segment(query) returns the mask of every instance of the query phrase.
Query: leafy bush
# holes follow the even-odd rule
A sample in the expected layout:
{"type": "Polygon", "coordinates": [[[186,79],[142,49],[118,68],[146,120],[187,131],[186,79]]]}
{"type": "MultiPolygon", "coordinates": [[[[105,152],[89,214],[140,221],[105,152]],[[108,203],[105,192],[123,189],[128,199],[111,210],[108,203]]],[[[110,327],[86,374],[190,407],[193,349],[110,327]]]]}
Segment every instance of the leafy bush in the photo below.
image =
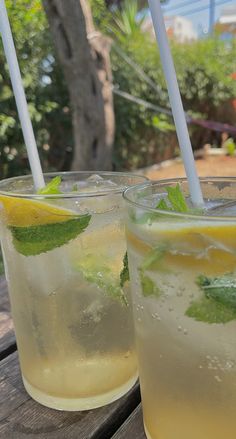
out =
{"type": "MultiPolygon", "coordinates": [[[[184,44],[179,44],[172,42],[171,47],[185,110],[194,117],[213,120],[228,123],[236,123],[225,112],[225,106],[236,95],[236,83],[231,76],[235,69],[236,41],[234,40],[226,44],[219,37],[215,37],[184,44]]],[[[167,108],[169,103],[167,90],[156,43],[150,36],[142,31],[143,18],[136,20],[143,15],[137,13],[137,2],[129,0],[123,3],[123,9],[111,15],[109,21],[106,14],[106,22],[102,28],[114,41],[111,55],[114,85],[136,97],[141,98],[155,105],[167,108]],[[156,90],[150,87],[130,65],[123,59],[120,52],[125,54],[141,68],[156,85],[156,90]]],[[[124,167],[133,168],[147,165],[174,154],[177,144],[177,140],[171,129],[173,123],[172,119],[161,114],[156,114],[151,110],[115,95],[114,100],[116,119],[115,160],[117,168],[124,167]],[[164,122],[164,125],[156,122],[157,121],[164,122]]],[[[214,132],[191,125],[189,127],[194,149],[202,147],[204,143],[214,142],[214,132]]],[[[91,0],[96,4],[97,0],[91,0]]],[[[103,0],[99,0],[100,6],[103,0]]]]}
{"type": "MultiPolygon", "coordinates": [[[[71,123],[68,105],[68,96],[59,65],[56,60],[45,15],[40,0],[20,0],[16,1],[7,0],[6,2],[18,56],[31,117],[35,132],[41,158],[45,169],[60,169],[65,163],[66,148],[72,147],[71,128],[71,123]]],[[[29,172],[28,162],[21,130],[5,58],[2,46],[0,46],[0,174],[2,178],[29,172]]]]}
{"type": "MultiPolygon", "coordinates": [[[[68,169],[72,158],[73,144],[68,93],[60,67],[57,62],[46,19],[40,0],[6,0],[16,45],[32,120],[44,169],[68,169]]],[[[121,11],[108,10],[104,0],[91,0],[95,23],[99,29],[113,40],[111,56],[114,84],[120,90],[125,91],[152,104],[167,108],[169,104],[167,90],[155,41],[146,33],[142,31],[142,14],[137,14],[137,3],[132,0],[123,3],[121,11]],[[140,67],[156,85],[155,91],[120,55],[120,50],[140,67]]],[[[225,111],[225,107],[236,95],[236,83],[230,75],[235,71],[236,40],[225,43],[216,36],[214,38],[201,40],[188,44],[172,44],[172,48],[177,74],[185,109],[195,117],[229,123],[236,123],[225,111]]],[[[132,169],[148,165],[172,156],[176,150],[177,143],[172,118],[149,109],[114,94],[114,102],[116,121],[116,133],[114,149],[114,169],[132,169]]],[[[0,45],[0,178],[24,173],[29,171],[27,158],[3,50],[0,45]]],[[[194,148],[200,147],[205,143],[211,142],[212,132],[198,127],[190,126],[191,137],[194,148]]]]}

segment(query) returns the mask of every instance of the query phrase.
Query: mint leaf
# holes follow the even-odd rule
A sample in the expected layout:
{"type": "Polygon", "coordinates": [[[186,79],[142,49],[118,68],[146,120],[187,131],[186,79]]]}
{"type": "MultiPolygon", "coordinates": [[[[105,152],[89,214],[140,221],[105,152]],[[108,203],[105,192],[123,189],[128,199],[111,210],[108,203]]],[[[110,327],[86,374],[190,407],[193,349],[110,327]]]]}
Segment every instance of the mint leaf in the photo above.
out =
{"type": "Polygon", "coordinates": [[[157,209],[164,210],[169,210],[167,211],[171,210],[170,207],[169,208],[165,200],[166,199],[161,199],[156,207],[157,209]]]}
{"type": "Polygon", "coordinates": [[[212,299],[209,299],[205,297],[201,297],[203,298],[198,301],[192,303],[185,313],[185,315],[194,319],[198,321],[204,322],[209,324],[218,323],[216,324],[222,323],[226,323],[236,319],[236,310],[225,306],[223,304],[212,299]]]}
{"type": "Polygon", "coordinates": [[[161,295],[161,291],[160,290],[152,279],[148,276],[143,273],[144,272],[140,270],[140,279],[142,291],[143,296],[145,297],[154,296],[158,297],[161,295]]]}
{"type": "Polygon", "coordinates": [[[208,323],[225,323],[236,319],[236,280],[232,275],[228,274],[221,277],[213,277],[213,278],[201,275],[196,279],[196,283],[205,295],[199,301],[195,301],[186,311],[186,315],[195,319],[196,320],[208,323]]]}
{"type": "Polygon", "coordinates": [[[231,275],[225,275],[221,277],[217,277],[211,278],[202,275],[198,277],[196,282],[200,287],[204,293],[207,298],[210,298],[230,308],[234,308],[236,311],[236,279],[231,275]]]}
{"type": "Polygon", "coordinates": [[[123,266],[122,270],[120,274],[120,285],[123,289],[125,282],[130,280],[129,272],[128,261],[128,257],[127,252],[126,252],[123,259],[123,266]]]}
{"type": "Polygon", "coordinates": [[[151,250],[143,260],[142,264],[140,268],[143,271],[158,267],[158,264],[163,257],[167,249],[167,244],[163,244],[151,250]]]}
{"type": "Polygon", "coordinates": [[[141,285],[142,293],[144,297],[153,296],[159,297],[162,293],[155,283],[145,271],[148,270],[159,269],[160,265],[159,266],[160,262],[166,251],[167,245],[163,244],[158,247],[151,250],[144,259],[141,266],[139,268],[140,281],[141,285]]]}
{"type": "Polygon", "coordinates": [[[183,194],[181,191],[180,186],[181,185],[177,184],[176,187],[167,187],[166,189],[168,193],[168,199],[174,211],[179,212],[186,212],[188,211],[188,207],[183,194]]]}
{"type": "Polygon", "coordinates": [[[175,187],[171,187],[167,186],[166,188],[167,194],[168,194],[166,199],[161,199],[156,207],[158,209],[183,213],[188,212],[192,212],[192,211],[188,206],[186,202],[185,198],[182,192],[179,184],[178,183],[175,187]]]}
{"type": "Polygon", "coordinates": [[[86,229],[91,219],[91,215],[82,215],[63,222],[31,226],[26,227],[14,226],[8,226],[13,236],[13,245],[17,251],[25,256],[39,255],[40,254],[61,246],[67,243],[71,240],[75,238],[86,229]]]}
{"type": "Polygon", "coordinates": [[[75,183],[72,188],[72,192],[77,192],[78,190],[78,185],[75,183]]]}
{"type": "Polygon", "coordinates": [[[51,180],[46,186],[42,188],[37,191],[37,194],[44,195],[62,194],[62,193],[59,189],[59,187],[61,183],[61,177],[59,176],[57,176],[51,180]]]}
{"type": "MultiPolygon", "coordinates": [[[[168,194],[166,198],[162,198],[156,206],[156,209],[167,211],[183,212],[196,213],[201,213],[203,210],[195,209],[190,209],[187,204],[184,196],[180,189],[180,185],[178,184],[174,187],[166,187],[167,194],[168,194]]],[[[134,214],[131,219],[134,223],[139,224],[144,224],[150,221],[154,221],[160,217],[161,214],[152,212],[153,213],[145,213],[137,218],[134,214]]]]}
{"type": "Polygon", "coordinates": [[[122,288],[119,283],[119,279],[114,277],[114,273],[109,266],[109,260],[98,255],[89,254],[84,256],[78,261],[77,268],[82,275],[86,281],[96,285],[100,289],[107,295],[113,298],[120,300],[123,304],[127,305],[127,301],[122,288]]]}

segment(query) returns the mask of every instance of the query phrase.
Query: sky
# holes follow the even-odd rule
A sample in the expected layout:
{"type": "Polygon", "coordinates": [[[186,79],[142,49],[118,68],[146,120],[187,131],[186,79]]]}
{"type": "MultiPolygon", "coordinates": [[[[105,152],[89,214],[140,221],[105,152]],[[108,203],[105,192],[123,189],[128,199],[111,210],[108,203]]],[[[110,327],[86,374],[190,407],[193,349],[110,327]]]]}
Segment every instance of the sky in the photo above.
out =
{"type": "MultiPolygon", "coordinates": [[[[163,9],[165,15],[184,15],[185,17],[193,22],[194,28],[198,34],[207,33],[209,26],[209,9],[205,9],[201,11],[191,14],[187,15],[187,13],[201,8],[205,8],[209,6],[210,0],[168,0],[166,5],[163,9]]],[[[215,21],[217,21],[223,8],[226,8],[230,6],[236,6],[236,0],[215,0],[215,21]]]]}

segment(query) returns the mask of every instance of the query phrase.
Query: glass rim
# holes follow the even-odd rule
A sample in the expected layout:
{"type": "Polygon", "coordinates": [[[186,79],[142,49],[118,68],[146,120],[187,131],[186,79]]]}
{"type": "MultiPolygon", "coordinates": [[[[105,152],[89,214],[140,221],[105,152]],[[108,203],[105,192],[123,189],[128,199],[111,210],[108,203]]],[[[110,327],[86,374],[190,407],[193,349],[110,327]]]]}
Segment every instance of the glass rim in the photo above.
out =
{"type": "MultiPolygon", "coordinates": [[[[154,180],[144,183],[139,184],[126,188],[123,193],[123,197],[125,201],[136,208],[140,208],[148,212],[161,214],[162,216],[182,218],[183,219],[188,219],[210,221],[232,221],[233,217],[236,221],[236,215],[225,215],[227,216],[219,215],[209,215],[197,212],[195,213],[169,211],[155,208],[144,205],[141,201],[134,201],[128,196],[131,194],[140,191],[149,187],[164,187],[169,184],[185,182],[189,180],[185,177],[176,177],[167,179],[154,180]]],[[[200,183],[211,182],[228,182],[232,181],[236,183],[236,177],[225,177],[221,176],[215,177],[208,176],[206,177],[199,177],[200,183]]],[[[236,204],[236,197],[235,199],[235,206],[236,204]]]]}
{"type": "MultiPolygon", "coordinates": [[[[6,196],[14,198],[27,199],[67,199],[79,198],[100,197],[115,194],[122,194],[130,185],[125,184],[116,188],[108,189],[104,188],[104,190],[85,192],[81,193],[79,192],[72,192],[57,194],[48,194],[26,193],[22,193],[10,191],[2,190],[1,185],[5,183],[10,183],[14,182],[18,180],[24,180],[33,179],[32,173],[27,175],[11,177],[6,179],[0,180],[0,195],[6,196]]],[[[147,177],[141,174],[137,174],[129,172],[103,171],[97,171],[89,170],[87,171],[69,171],[49,172],[43,173],[44,177],[49,177],[53,178],[59,176],[63,177],[64,176],[89,175],[87,174],[93,175],[116,176],[122,178],[122,177],[131,178],[139,178],[144,181],[148,182],[149,181],[147,177]]]]}

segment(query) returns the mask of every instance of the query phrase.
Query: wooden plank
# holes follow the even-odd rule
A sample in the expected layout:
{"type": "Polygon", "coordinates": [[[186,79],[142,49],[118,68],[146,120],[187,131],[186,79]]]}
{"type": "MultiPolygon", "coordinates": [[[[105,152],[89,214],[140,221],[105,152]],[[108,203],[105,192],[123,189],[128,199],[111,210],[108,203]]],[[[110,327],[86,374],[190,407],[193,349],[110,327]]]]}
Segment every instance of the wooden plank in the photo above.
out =
{"type": "Polygon", "coordinates": [[[140,404],[120,428],[112,437],[112,439],[146,439],[146,437],[143,426],[142,409],[140,404]]]}
{"type": "Polygon", "coordinates": [[[0,312],[2,311],[6,312],[10,312],[10,306],[8,292],[7,284],[6,280],[4,276],[0,276],[0,312]]]}
{"type": "Polygon", "coordinates": [[[94,410],[82,412],[71,412],[57,411],[41,406],[30,398],[25,391],[22,382],[19,369],[17,353],[9,355],[5,360],[0,362],[0,437],[8,439],[35,439],[36,436],[41,439],[110,439],[114,433],[125,420],[138,404],[140,399],[138,384],[126,395],[119,400],[105,407],[94,410]]]}
{"type": "Polygon", "coordinates": [[[9,313],[4,312],[0,312],[0,360],[5,357],[16,349],[15,342],[15,337],[12,318],[11,317],[9,313]]]}
{"type": "Polygon", "coordinates": [[[7,284],[4,276],[0,276],[0,360],[5,357],[16,349],[14,332],[13,323],[10,313],[10,306],[8,294],[7,284]]]}
{"type": "Polygon", "coordinates": [[[0,276],[0,360],[5,357],[16,349],[15,342],[15,337],[14,333],[13,322],[10,313],[10,305],[9,301],[7,285],[6,280],[4,276],[0,276]]]}

